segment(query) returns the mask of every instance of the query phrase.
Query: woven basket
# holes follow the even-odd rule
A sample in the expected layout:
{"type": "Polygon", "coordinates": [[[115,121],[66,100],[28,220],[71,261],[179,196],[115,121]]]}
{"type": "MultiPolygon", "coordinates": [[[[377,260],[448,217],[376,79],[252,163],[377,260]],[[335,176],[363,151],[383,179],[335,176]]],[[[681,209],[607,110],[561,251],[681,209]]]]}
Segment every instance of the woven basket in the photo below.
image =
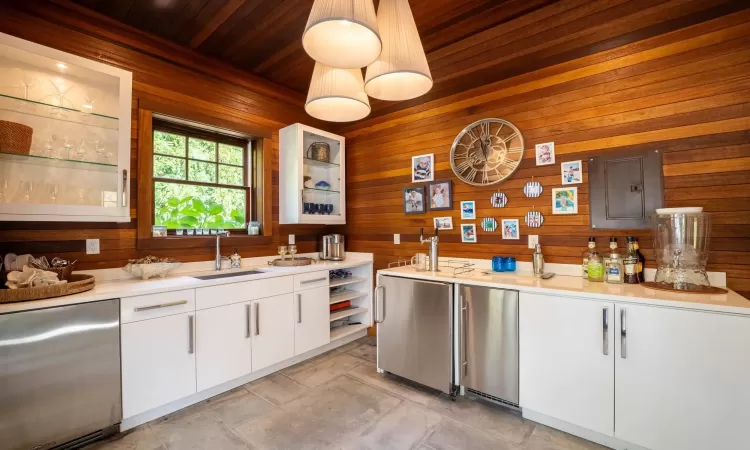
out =
{"type": "Polygon", "coordinates": [[[31,127],[21,124],[13,122],[0,120],[0,152],[27,155],[30,153],[33,131],[31,127]]]}
{"type": "Polygon", "coordinates": [[[64,296],[91,290],[95,284],[95,279],[93,275],[81,274],[72,274],[68,283],[56,285],[39,287],[16,289],[4,289],[0,290],[0,303],[7,303],[37,300],[64,296]]]}
{"type": "Polygon", "coordinates": [[[269,265],[285,267],[289,267],[309,265],[313,264],[314,260],[310,258],[306,257],[298,257],[293,259],[277,259],[268,262],[269,265]]]}

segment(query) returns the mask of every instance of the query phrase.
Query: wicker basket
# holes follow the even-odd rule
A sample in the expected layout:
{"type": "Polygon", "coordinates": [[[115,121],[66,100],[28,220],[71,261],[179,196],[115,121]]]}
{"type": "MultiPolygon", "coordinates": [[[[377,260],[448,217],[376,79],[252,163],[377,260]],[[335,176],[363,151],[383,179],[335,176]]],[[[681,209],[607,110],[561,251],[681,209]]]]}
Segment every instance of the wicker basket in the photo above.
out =
{"type": "Polygon", "coordinates": [[[277,259],[268,262],[269,265],[285,267],[289,267],[309,265],[313,264],[314,260],[310,258],[306,257],[298,257],[293,259],[277,259]]]}
{"type": "Polygon", "coordinates": [[[33,131],[31,127],[18,123],[0,120],[0,152],[27,155],[30,153],[33,131]]]}
{"type": "Polygon", "coordinates": [[[91,290],[95,284],[95,279],[93,275],[81,274],[72,274],[68,283],[49,286],[15,289],[4,289],[0,290],[0,303],[7,303],[37,300],[64,296],[91,290]]]}

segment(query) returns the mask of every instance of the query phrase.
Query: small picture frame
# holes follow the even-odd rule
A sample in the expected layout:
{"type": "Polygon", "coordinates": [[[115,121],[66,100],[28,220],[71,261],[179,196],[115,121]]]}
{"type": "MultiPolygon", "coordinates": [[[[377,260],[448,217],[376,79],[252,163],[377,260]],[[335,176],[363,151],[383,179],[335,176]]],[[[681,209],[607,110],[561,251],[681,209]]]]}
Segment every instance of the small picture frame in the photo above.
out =
{"type": "Polygon", "coordinates": [[[535,144],[536,156],[536,166],[550,165],[555,163],[555,147],[554,142],[535,144]]]}
{"type": "Polygon", "coordinates": [[[582,160],[576,161],[570,161],[561,163],[561,176],[563,185],[577,184],[581,184],[583,180],[582,173],[582,160]]]}
{"type": "Polygon", "coordinates": [[[564,187],[562,188],[552,188],[552,204],[553,214],[578,214],[578,198],[577,187],[564,187]]]}
{"type": "Polygon", "coordinates": [[[453,226],[452,217],[433,217],[434,224],[434,228],[438,230],[452,230],[453,226]]]}
{"type": "Polygon", "coordinates": [[[492,194],[490,201],[494,209],[495,208],[502,208],[506,206],[507,202],[507,197],[504,193],[500,192],[496,192],[492,194]]]}
{"type": "Polygon", "coordinates": [[[502,235],[502,239],[513,239],[517,240],[520,239],[519,219],[502,219],[501,222],[502,235]]]}
{"type": "Polygon", "coordinates": [[[434,154],[426,154],[412,157],[412,165],[411,170],[413,183],[418,182],[428,182],[434,180],[434,154]]]}
{"type": "Polygon", "coordinates": [[[452,210],[452,182],[449,180],[444,180],[440,181],[428,182],[429,210],[433,211],[452,210]]]}
{"type": "Polygon", "coordinates": [[[476,212],[475,201],[461,201],[460,204],[461,216],[461,220],[476,220],[476,212]]]}
{"type": "Polygon", "coordinates": [[[461,237],[462,243],[476,243],[477,241],[476,224],[461,224],[461,237]]]}
{"type": "Polygon", "coordinates": [[[425,191],[423,186],[419,186],[417,187],[408,187],[403,189],[404,214],[424,214],[426,210],[425,197],[425,191]]]}

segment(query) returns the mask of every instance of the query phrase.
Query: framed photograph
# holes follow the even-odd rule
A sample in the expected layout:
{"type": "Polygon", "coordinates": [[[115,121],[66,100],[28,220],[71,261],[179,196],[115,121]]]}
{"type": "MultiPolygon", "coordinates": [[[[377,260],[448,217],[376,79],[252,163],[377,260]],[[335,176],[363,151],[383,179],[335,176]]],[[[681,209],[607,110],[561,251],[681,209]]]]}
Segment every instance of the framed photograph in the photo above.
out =
{"type": "Polygon", "coordinates": [[[476,225],[474,224],[461,224],[461,238],[463,243],[477,243],[476,225]]]}
{"type": "Polygon", "coordinates": [[[553,214],[578,214],[578,200],[577,187],[564,187],[562,188],[552,188],[552,200],[553,214]]]}
{"type": "Polygon", "coordinates": [[[550,142],[548,143],[536,144],[535,148],[536,152],[536,166],[546,165],[550,165],[555,163],[555,155],[554,142],[550,142]]]}
{"type": "Polygon", "coordinates": [[[425,193],[424,187],[408,187],[403,189],[404,213],[407,214],[422,214],[426,212],[425,193]]]}
{"type": "Polygon", "coordinates": [[[453,228],[452,217],[436,217],[432,220],[434,220],[434,228],[440,230],[452,230],[453,228]]]}
{"type": "Polygon", "coordinates": [[[460,201],[461,215],[461,220],[472,220],[476,219],[476,214],[475,201],[460,201]]]}
{"type": "Polygon", "coordinates": [[[563,185],[578,184],[582,184],[582,160],[574,161],[565,162],[561,163],[561,176],[563,185]]]}
{"type": "Polygon", "coordinates": [[[425,182],[434,180],[434,154],[428,154],[412,157],[412,182],[425,182]]]}
{"type": "Polygon", "coordinates": [[[519,219],[501,219],[502,237],[504,239],[520,239],[519,223],[519,219]]]}
{"type": "Polygon", "coordinates": [[[443,181],[435,181],[428,184],[429,205],[429,209],[434,211],[445,210],[452,210],[452,184],[450,180],[445,180],[443,181]]]}

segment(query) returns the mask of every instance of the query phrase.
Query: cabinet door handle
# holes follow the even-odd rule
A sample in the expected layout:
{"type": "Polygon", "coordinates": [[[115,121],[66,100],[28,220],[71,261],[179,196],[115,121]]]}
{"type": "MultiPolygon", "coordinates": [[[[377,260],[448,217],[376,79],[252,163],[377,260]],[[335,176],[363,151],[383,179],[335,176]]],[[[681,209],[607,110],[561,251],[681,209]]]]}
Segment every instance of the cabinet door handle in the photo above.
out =
{"type": "Polygon", "coordinates": [[[182,301],[178,301],[160,304],[140,307],[135,307],[133,312],[138,312],[156,309],[187,304],[188,303],[187,299],[182,301]]]}
{"type": "Polygon", "coordinates": [[[128,205],[128,192],[129,194],[127,187],[128,176],[128,171],[124,169],[122,172],[122,203],[123,207],[127,207],[128,205]]]}
{"type": "Polygon", "coordinates": [[[297,294],[297,300],[298,306],[297,304],[298,310],[298,316],[297,323],[301,324],[302,322],[302,306],[301,304],[302,296],[301,294],[297,294]]]}
{"type": "Polygon", "coordinates": [[[626,311],[623,307],[621,310],[620,324],[621,322],[621,358],[626,360],[627,356],[627,338],[626,315],[626,311]]]}
{"type": "Polygon", "coordinates": [[[462,333],[462,345],[463,359],[462,357],[463,374],[465,377],[468,373],[467,336],[468,314],[468,303],[465,303],[463,295],[459,295],[461,311],[462,333]]]}
{"type": "Polygon", "coordinates": [[[259,320],[259,303],[255,302],[255,335],[258,336],[260,335],[259,320]]]}
{"type": "Polygon", "coordinates": [[[382,323],[384,319],[379,319],[379,315],[378,300],[380,297],[378,294],[379,291],[383,293],[382,297],[384,300],[385,294],[385,286],[381,285],[377,285],[374,291],[373,302],[373,315],[375,323],[382,323]]]}
{"type": "Polygon", "coordinates": [[[329,279],[326,277],[321,277],[323,278],[319,278],[301,281],[300,284],[305,285],[303,284],[308,284],[313,283],[326,281],[329,279]]]}
{"type": "Polygon", "coordinates": [[[189,328],[189,337],[188,354],[193,354],[194,352],[194,318],[193,314],[188,316],[189,328]]]}
{"type": "Polygon", "coordinates": [[[609,355],[608,348],[608,331],[609,327],[608,322],[608,309],[606,306],[602,311],[602,320],[603,342],[603,355],[609,355]]]}
{"type": "Polygon", "coordinates": [[[246,339],[251,337],[251,307],[250,303],[245,305],[246,313],[246,336],[245,334],[246,339]]]}

